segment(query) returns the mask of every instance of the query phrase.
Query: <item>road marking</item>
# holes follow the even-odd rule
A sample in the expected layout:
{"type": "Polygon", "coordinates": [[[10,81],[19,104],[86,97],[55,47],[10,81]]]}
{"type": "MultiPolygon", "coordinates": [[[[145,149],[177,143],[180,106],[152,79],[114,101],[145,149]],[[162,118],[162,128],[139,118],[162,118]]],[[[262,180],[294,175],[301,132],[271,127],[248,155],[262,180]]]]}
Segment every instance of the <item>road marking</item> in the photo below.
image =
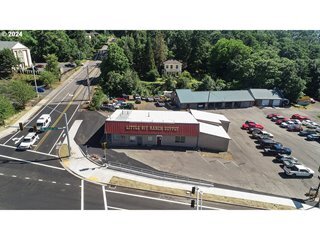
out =
{"type": "Polygon", "coordinates": [[[51,168],[65,171],[65,169],[63,168],[52,166],[40,163],[30,161],[17,158],[15,158],[3,155],[0,155],[0,157],[7,158],[13,160],[24,162],[32,164],[41,166],[51,168]]]}
{"type": "MultiPolygon", "coordinates": [[[[63,111],[61,112],[59,116],[56,120],[51,126],[51,127],[55,127],[64,115],[71,106],[76,97],[80,94],[83,89],[80,89],[67,105],[63,111]]],[[[50,133],[50,131],[48,131],[42,138],[39,142],[37,147],[34,149],[37,150],[39,148],[49,135],[50,133]]]]}
{"type": "Polygon", "coordinates": [[[54,181],[51,182],[54,184],[56,184],[56,182],[54,181]]]}
{"type": "Polygon", "coordinates": [[[81,210],[84,210],[84,180],[81,180],[81,210]]]}
{"type": "Polygon", "coordinates": [[[1,173],[0,174],[2,176],[5,174],[1,173]]]}
{"type": "Polygon", "coordinates": [[[15,175],[10,176],[16,178],[18,176],[15,175]]]}
{"type": "Polygon", "coordinates": [[[11,140],[15,142],[13,143],[16,144],[20,142],[23,137],[24,139],[24,136],[23,136],[19,138],[14,138],[11,140]]]}
{"type": "Polygon", "coordinates": [[[68,95],[64,95],[66,96],[61,100],[60,101],[57,105],[56,103],[56,105],[51,111],[49,114],[50,116],[54,110],[61,104],[68,95]]]}
{"type": "Polygon", "coordinates": [[[70,186],[70,184],[69,183],[65,183],[65,185],[70,186]]]}
{"type": "MultiPolygon", "coordinates": [[[[172,203],[183,205],[190,205],[190,203],[186,203],[172,200],[163,199],[152,197],[151,197],[140,195],[128,193],[119,192],[119,191],[106,190],[106,192],[109,192],[119,194],[130,196],[141,198],[153,200],[172,203]]],[[[206,206],[202,206],[202,208],[210,209],[215,210],[222,210],[224,209],[218,208],[217,208],[206,206]]]]}
{"type": "Polygon", "coordinates": [[[27,180],[31,179],[29,177],[25,177],[26,181],[27,180]]]}
{"type": "MultiPolygon", "coordinates": [[[[33,150],[29,150],[30,149],[26,150],[26,151],[35,153],[47,156],[56,157],[54,158],[59,158],[59,157],[58,155],[54,155],[38,151],[33,150]]],[[[8,145],[0,144],[0,146],[9,148],[16,149],[16,147],[8,145]]]]}
{"type": "Polygon", "coordinates": [[[108,206],[109,209],[122,210],[128,210],[126,209],[115,207],[108,206]]]}
{"type": "Polygon", "coordinates": [[[42,179],[38,179],[39,182],[42,182],[44,180],[42,179]]]}
{"type": "Polygon", "coordinates": [[[108,210],[107,201],[106,195],[105,186],[102,186],[102,190],[104,203],[105,210],[108,210]]]}

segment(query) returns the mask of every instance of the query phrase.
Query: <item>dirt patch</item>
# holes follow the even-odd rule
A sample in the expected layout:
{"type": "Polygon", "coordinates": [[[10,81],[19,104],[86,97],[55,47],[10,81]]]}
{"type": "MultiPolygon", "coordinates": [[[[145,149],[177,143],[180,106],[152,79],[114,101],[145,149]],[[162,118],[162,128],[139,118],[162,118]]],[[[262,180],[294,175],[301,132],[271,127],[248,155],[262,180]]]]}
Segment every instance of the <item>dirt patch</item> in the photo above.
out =
{"type": "MultiPolygon", "coordinates": [[[[296,208],[288,206],[262,202],[250,200],[236,198],[228,197],[205,193],[203,196],[203,200],[223,203],[227,203],[239,205],[243,206],[252,207],[271,210],[292,210],[296,208]]],[[[116,177],[112,177],[109,184],[119,186],[137,189],[149,191],[159,192],[161,193],[175,195],[177,196],[190,197],[189,193],[187,191],[179,189],[170,188],[148,184],[132,180],[116,177]]]]}

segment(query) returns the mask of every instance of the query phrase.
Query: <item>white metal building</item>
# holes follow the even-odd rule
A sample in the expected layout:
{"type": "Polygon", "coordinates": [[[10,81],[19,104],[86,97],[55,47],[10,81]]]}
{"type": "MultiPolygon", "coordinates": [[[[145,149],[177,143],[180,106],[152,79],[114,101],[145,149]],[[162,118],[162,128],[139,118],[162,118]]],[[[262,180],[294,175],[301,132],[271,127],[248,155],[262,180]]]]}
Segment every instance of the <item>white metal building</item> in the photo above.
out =
{"type": "Polygon", "coordinates": [[[11,50],[16,58],[19,60],[20,64],[20,66],[22,69],[27,68],[32,66],[32,61],[30,52],[29,48],[18,42],[10,41],[0,41],[0,50],[7,48],[11,50]]]}
{"type": "Polygon", "coordinates": [[[224,115],[220,114],[213,113],[209,112],[202,111],[191,109],[190,108],[190,112],[194,117],[194,118],[200,122],[211,124],[219,126],[222,126],[227,133],[228,131],[228,130],[230,122],[224,115]]]}

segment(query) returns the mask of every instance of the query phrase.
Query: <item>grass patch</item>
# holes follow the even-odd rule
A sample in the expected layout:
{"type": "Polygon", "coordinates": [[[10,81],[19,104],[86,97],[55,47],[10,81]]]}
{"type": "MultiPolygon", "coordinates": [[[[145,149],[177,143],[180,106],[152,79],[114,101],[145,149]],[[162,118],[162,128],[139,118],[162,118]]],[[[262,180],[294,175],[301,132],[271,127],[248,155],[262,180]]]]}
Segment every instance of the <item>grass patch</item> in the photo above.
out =
{"type": "MultiPolygon", "coordinates": [[[[237,198],[228,197],[205,193],[203,196],[203,200],[233,204],[250,207],[273,210],[292,210],[296,208],[288,206],[262,202],[256,201],[237,198]]],[[[119,186],[137,189],[158,192],[173,195],[185,197],[190,197],[189,193],[185,190],[170,188],[149,184],[136,181],[117,177],[112,177],[109,184],[119,186]]],[[[196,196],[191,196],[194,197],[196,196]]]]}
{"type": "Polygon", "coordinates": [[[59,157],[60,157],[62,161],[68,157],[69,150],[68,152],[68,146],[65,144],[63,144],[59,149],[59,157]]]}
{"type": "Polygon", "coordinates": [[[217,158],[230,161],[231,160],[233,160],[233,157],[231,153],[229,152],[211,153],[213,152],[202,152],[199,154],[203,157],[210,158],[217,158]]]}

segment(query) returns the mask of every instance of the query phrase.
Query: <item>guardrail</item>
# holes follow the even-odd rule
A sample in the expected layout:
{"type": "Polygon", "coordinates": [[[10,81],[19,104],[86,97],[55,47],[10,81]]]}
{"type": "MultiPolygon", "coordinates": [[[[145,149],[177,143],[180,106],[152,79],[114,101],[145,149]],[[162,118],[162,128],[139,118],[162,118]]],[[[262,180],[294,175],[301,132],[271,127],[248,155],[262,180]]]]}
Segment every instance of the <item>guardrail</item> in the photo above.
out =
{"type": "Polygon", "coordinates": [[[143,176],[158,179],[177,182],[189,184],[193,185],[209,187],[213,187],[214,185],[213,183],[208,181],[192,178],[187,177],[175,174],[174,174],[158,171],[149,170],[136,167],[116,162],[110,162],[110,160],[107,164],[108,168],[111,169],[115,170],[129,173],[143,176]]]}

